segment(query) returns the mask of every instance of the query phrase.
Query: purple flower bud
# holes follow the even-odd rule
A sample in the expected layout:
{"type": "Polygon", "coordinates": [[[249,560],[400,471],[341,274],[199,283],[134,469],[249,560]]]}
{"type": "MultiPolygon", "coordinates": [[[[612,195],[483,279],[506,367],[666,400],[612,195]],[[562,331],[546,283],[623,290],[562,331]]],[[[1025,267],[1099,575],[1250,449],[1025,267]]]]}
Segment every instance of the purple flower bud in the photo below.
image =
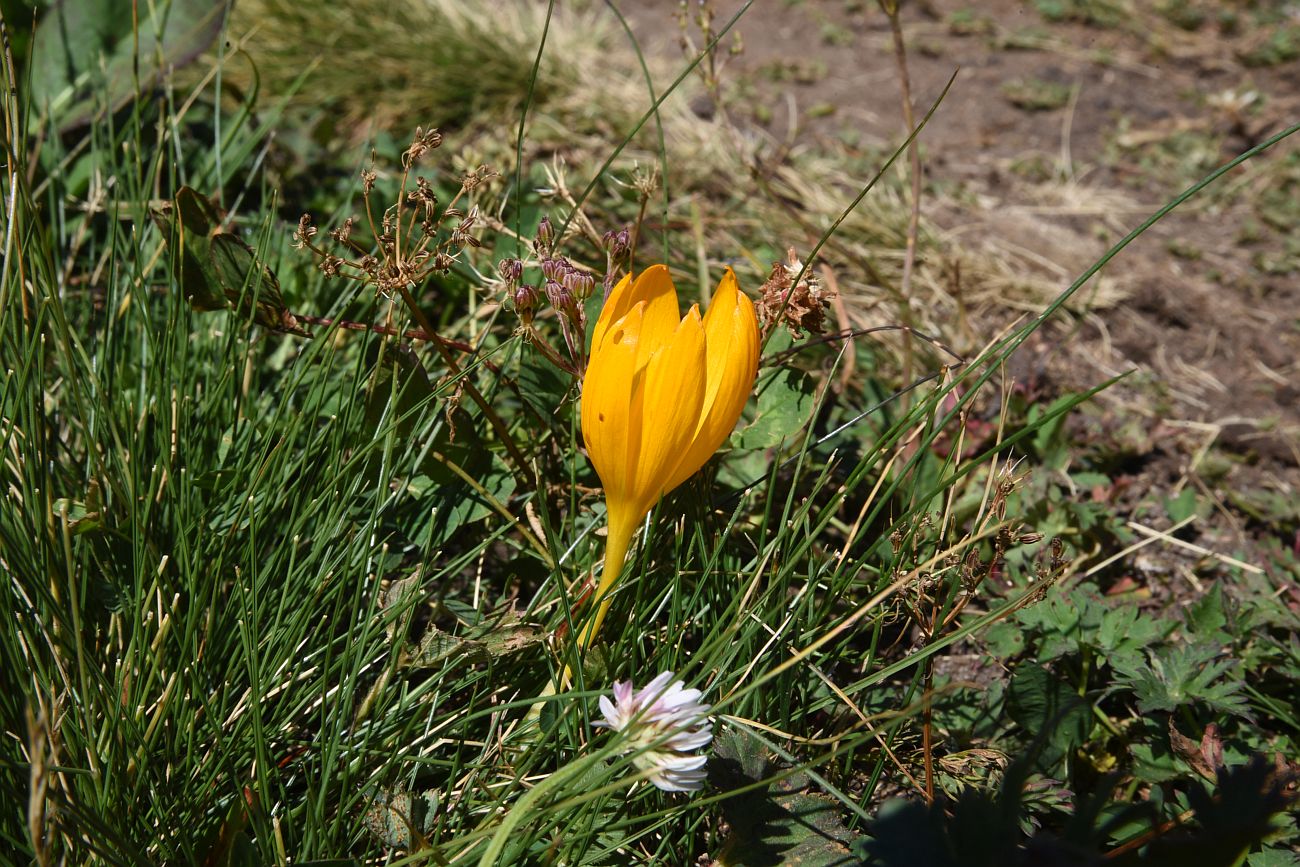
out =
{"type": "Polygon", "coordinates": [[[565,257],[543,258],[541,265],[542,273],[547,279],[562,282],[565,275],[571,270],[571,266],[565,257]]]}
{"type": "Polygon", "coordinates": [[[554,229],[548,217],[543,216],[538,226],[535,238],[536,247],[540,250],[549,251],[554,240],[554,229]]]}
{"type": "Polygon", "coordinates": [[[572,295],[564,285],[554,280],[548,279],[545,285],[545,293],[552,306],[558,311],[568,311],[573,305],[573,299],[572,295]]]}
{"type": "Polygon", "coordinates": [[[531,323],[539,298],[539,294],[536,287],[528,284],[524,284],[517,287],[510,295],[514,303],[517,314],[526,323],[531,323]]]}
{"type": "Polygon", "coordinates": [[[575,270],[571,270],[562,277],[563,286],[576,298],[583,301],[590,297],[594,289],[595,283],[593,276],[575,270]]]}
{"type": "Polygon", "coordinates": [[[620,261],[629,253],[631,245],[631,235],[629,229],[625,227],[617,231],[606,232],[602,239],[604,247],[610,254],[613,260],[620,261]]]}
{"type": "Polygon", "coordinates": [[[517,258],[507,258],[501,260],[498,264],[498,272],[502,280],[511,285],[516,285],[521,278],[523,273],[523,262],[517,258]]]}

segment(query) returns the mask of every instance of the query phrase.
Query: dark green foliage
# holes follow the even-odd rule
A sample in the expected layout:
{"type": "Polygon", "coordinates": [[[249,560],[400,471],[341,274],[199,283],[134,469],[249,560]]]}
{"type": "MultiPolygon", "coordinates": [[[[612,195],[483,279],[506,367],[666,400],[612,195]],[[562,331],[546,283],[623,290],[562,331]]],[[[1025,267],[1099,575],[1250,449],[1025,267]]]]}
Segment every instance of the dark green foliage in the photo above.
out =
{"type": "Polygon", "coordinates": [[[722,800],[722,810],[730,831],[720,857],[723,863],[737,867],[774,867],[793,863],[810,867],[846,867],[859,862],[853,854],[856,834],[844,827],[842,810],[834,799],[816,792],[816,788],[806,773],[794,771],[771,781],[783,768],[755,737],[730,729],[717,738],[710,767],[710,780],[720,790],[747,789],[722,800]]]}

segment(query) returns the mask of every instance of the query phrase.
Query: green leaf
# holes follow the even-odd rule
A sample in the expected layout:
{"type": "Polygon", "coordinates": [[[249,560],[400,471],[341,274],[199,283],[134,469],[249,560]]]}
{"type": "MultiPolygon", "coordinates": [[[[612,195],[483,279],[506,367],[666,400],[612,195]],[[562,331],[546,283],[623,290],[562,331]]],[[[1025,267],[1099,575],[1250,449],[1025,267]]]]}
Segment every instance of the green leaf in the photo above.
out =
{"type": "Polygon", "coordinates": [[[371,797],[362,818],[366,829],[384,846],[389,848],[410,849],[427,845],[427,835],[433,832],[438,804],[438,793],[434,790],[428,790],[417,794],[405,789],[380,789],[371,797]]]}
{"type": "Polygon", "coordinates": [[[1200,507],[1200,503],[1195,491],[1191,486],[1183,489],[1177,497],[1165,498],[1165,506],[1170,520],[1175,523],[1179,523],[1197,514],[1200,507]]]}
{"type": "MultiPolygon", "coordinates": [[[[843,810],[833,798],[810,790],[812,781],[806,774],[798,772],[768,785],[723,800],[722,808],[731,832],[717,862],[732,867],[784,864],[830,867],[860,863],[851,850],[857,835],[843,825],[843,810]]],[[[778,774],[781,770],[761,743],[743,732],[729,729],[715,739],[714,757],[709,766],[712,780],[723,790],[742,788],[778,774]]]]}
{"type": "Polygon", "coordinates": [[[91,479],[84,502],[63,497],[55,500],[52,505],[53,516],[58,521],[62,521],[66,512],[69,532],[74,536],[100,529],[104,526],[102,510],[102,496],[98,482],[91,479]]]}
{"type": "MultiPolygon", "coordinates": [[[[382,341],[373,347],[375,359],[365,403],[364,416],[367,430],[379,432],[386,426],[392,426],[394,435],[400,440],[408,440],[413,434],[422,414],[434,401],[433,386],[421,361],[408,346],[390,341],[382,341]]],[[[439,481],[451,481],[450,477],[440,477],[439,481]]]]}
{"type": "Polygon", "coordinates": [[[219,221],[209,218],[210,203],[188,187],[182,187],[177,193],[175,202],[166,202],[159,208],[151,210],[151,216],[167,243],[176,245],[173,255],[173,277],[185,298],[194,310],[202,312],[225,309],[230,305],[211,266],[209,237],[219,221]]]}
{"type": "Polygon", "coordinates": [[[1225,629],[1229,622],[1224,609],[1223,591],[1220,584],[1214,583],[1208,592],[1193,604],[1187,611],[1187,629],[1196,640],[1217,643],[1226,643],[1231,639],[1225,629]]]}
{"type": "Polygon", "coordinates": [[[1130,664],[1116,660],[1117,683],[1133,691],[1137,698],[1139,711],[1146,713],[1157,711],[1172,712],[1185,705],[1200,703],[1217,712],[1251,718],[1248,702],[1241,693],[1243,685],[1236,673],[1239,663],[1231,658],[1222,658],[1221,647],[1211,644],[1184,644],[1149,652],[1147,660],[1130,664]]]}
{"type": "Polygon", "coordinates": [[[31,100],[40,115],[49,109],[61,130],[88,122],[101,106],[116,111],[136,94],[136,58],[139,62],[139,85],[142,91],[149,89],[160,72],[183,67],[195,59],[214,42],[222,28],[226,3],[221,0],[176,0],[138,4],[138,35],[133,33],[133,16],[119,0],[63,0],[52,5],[40,19],[32,44],[31,100]]]}
{"type": "Polygon", "coordinates": [[[1279,848],[1269,848],[1253,854],[1246,860],[1246,867],[1300,867],[1300,856],[1294,852],[1279,848]]]}
{"type": "Polygon", "coordinates": [[[1091,707],[1065,682],[1043,667],[1035,665],[1023,665],[1014,672],[1009,685],[1006,706],[1010,718],[1032,735],[1042,737],[1046,748],[1042,758],[1045,765],[1055,764],[1064,754],[1087,741],[1091,726],[1091,707]]]}
{"type": "Polygon", "coordinates": [[[246,242],[230,232],[212,235],[210,242],[210,253],[213,273],[219,286],[227,298],[235,303],[237,311],[244,316],[251,310],[254,322],[273,331],[310,337],[310,333],[300,326],[297,319],[288,309],[283,300],[278,280],[272,270],[257,259],[255,252],[246,242]]]}
{"type": "Polygon", "coordinates": [[[183,186],[177,191],[175,200],[151,211],[151,216],[168,243],[177,245],[173,258],[173,276],[183,295],[194,310],[204,312],[234,307],[239,314],[273,331],[311,337],[283,302],[279,283],[273,271],[258,259],[254,250],[235,234],[223,231],[220,213],[212,202],[190,187],[183,186]]]}
{"type": "Polygon", "coordinates": [[[431,626],[423,635],[419,643],[410,649],[405,656],[403,663],[411,668],[439,668],[449,660],[464,656],[469,663],[485,663],[491,661],[491,655],[484,643],[476,640],[451,635],[431,626]]]}
{"type": "Polygon", "coordinates": [[[1066,435],[1066,423],[1070,414],[1062,411],[1080,403],[1083,398],[1077,394],[1068,394],[1056,400],[1046,407],[1038,403],[1031,407],[1028,416],[1029,427],[1037,427],[1032,440],[1033,446],[1046,468],[1053,470],[1062,470],[1068,465],[1072,451],[1066,435]],[[1052,413],[1061,412],[1053,418],[1052,413]]]}
{"type": "Polygon", "coordinates": [[[564,399],[573,386],[573,378],[555,366],[539,352],[526,356],[517,376],[517,381],[522,397],[542,418],[549,419],[553,417],[564,403],[564,399]]]}
{"type": "Polygon", "coordinates": [[[1113,665],[1120,664],[1123,660],[1138,659],[1143,649],[1165,638],[1175,629],[1175,624],[1167,620],[1159,620],[1143,613],[1133,605],[1104,609],[1100,626],[1096,634],[1096,647],[1104,659],[1113,665]]]}
{"type": "Polygon", "coordinates": [[[735,445],[747,449],[763,449],[775,447],[798,431],[810,419],[814,398],[815,384],[807,374],[797,369],[781,368],[760,382],[757,388],[757,409],[753,420],[734,435],[735,445]]]}
{"type": "Polygon", "coordinates": [[[545,642],[548,633],[538,625],[517,622],[499,626],[477,638],[490,657],[507,657],[530,649],[545,642]]]}

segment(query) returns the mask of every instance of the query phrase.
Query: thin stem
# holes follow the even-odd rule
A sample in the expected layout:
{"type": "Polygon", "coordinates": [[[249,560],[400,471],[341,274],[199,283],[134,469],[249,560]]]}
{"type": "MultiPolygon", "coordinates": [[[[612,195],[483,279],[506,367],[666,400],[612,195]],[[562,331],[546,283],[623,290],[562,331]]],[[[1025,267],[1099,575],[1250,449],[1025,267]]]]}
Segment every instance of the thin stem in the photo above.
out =
{"type": "MultiPolygon", "coordinates": [[[[591,597],[591,602],[596,605],[596,611],[582,626],[574,646],[579,655],[590,647],[606,616],[612,600],[611,593],[613,587],[623,570],[636,528],[645,512],[633,510],[629,513],[614,515],[609,521],[606,543],[606,554],[600,582],[591,597]]],[[[572,667],[566,664],[559,683],[562,690],[568,686],[573,672],[572,667]]]]}
{"type": "MultiPolygon", "coordinates": [[[[881,7],[889,21],[895,58],[898,66],[903,117],[908,135],[913,137],[908,145],[911,180],[911,202],[903,266],[899,290],[904,323],[910,326],[912,322],[912,313],[910,301],[910,289],[915,263],[922,188],[922,169],[918,145],[914,136],[916,128],[904,39],[901,26],[898,0],[880,0],[881,7]]],[[[913,366],[913,351],[909,343],[904,345],[904,366],[903,377],[905,381],[911,379],[913,366]]]]}
{"type": "MultiPolygon", "coordinates": [[[[507,430],[502,419],[469,378],[465,377],[461,380],[464,384],[466,392],[480,409],[516,464],[517,471],[528,486],[533,487],[534,480],[528,468],[528,462],[507,430]]],[[[416,302],[408,286],[402,285],[399,289],[402,299],[422,329],[427,334],[437,334],[431,322],[416,302]]],[[[439,339],[431,342],[452,375],[459,376],[462,372],[455,359],[439,339]]]]}

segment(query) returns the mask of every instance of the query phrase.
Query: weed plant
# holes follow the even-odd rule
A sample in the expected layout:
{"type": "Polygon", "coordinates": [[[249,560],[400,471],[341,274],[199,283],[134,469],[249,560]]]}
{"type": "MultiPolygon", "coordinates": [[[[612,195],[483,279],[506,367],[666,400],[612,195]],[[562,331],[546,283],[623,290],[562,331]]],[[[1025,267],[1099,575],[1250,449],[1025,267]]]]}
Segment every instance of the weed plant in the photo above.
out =
{"type": "MultiPolygon", "coordinates": [[[[664,174],[618,196],[592,165],[549,174],[551,198],[539,197],[531,166],[483,166],[431,129],[361,156],[354,179],[287,203],[268,179],[283,104],[224,86],[221,40],[183,91],[174,76],[138,77],[124,95],[90,69],[75,84],[91,106],[84,120],[32,102],[23,57],[5,56],[0,382],[0,615],[0,848],[14,864],[691,864],[970,864],[1113,863],[1286,865],[1297,731],[1295,612],[1270,602],[1276,570],[1237,561],[1226,570],[1240,589],[1209,592],[1176,621],[1116,601],[1098,581],[1132,539],[1077,492],[1105,471],[1070,451],[1066,418],[1094,392],[1034,403],[1001,379],[1005,361],[1134,236],[1231,168],[1220,168],[1147,221],[1036,315],[963,356],[907,323],[881,333],[813,334],[831,294],[816,269],[912,141],[886,153],[821,222],[820,239],[784,264],[770,237],[745,237],[766,204],[696,246],[653,222],[664,174]],[[710,287],[733,256],[764,315],[764,352],[754,399],[723,453],[651,512],[629,561],[600,640],[584,655],[573,648],[603,549],[604,505],[578,429],[579,374],[605,282],[660,257],[665,245],[680,286],[710,287]],[[627,748],[627,732],[593,728],[613,681],[645,683],[666,670],[703,692],[715,722],[705,787],[695,795],[659,791],[627,748]],[[587,300],[528,293],[559,254],[596,287],[587,300]]],[[[521,113],[561,85],[546,42],[491,48],[515,90],[482,92],[468,73],[489,23],[472,5],[439,0],[429,13],[450,27],[430,64],[459,78],[439,120],[471,126],[484,98],[521,113]]],[[[610,146],[621,150],[674,94],[649,90],[610,146]]],[[[708,60],[728,29],[719,21],[688,64],[708,60]]],[[[896,211],[895,253],[907,244],[907,214],[896,211]]],[[[516,140],[497,131],[492,150],[508,159],[516,140]]],[[[267,28],[292,9],[266,0],[267,28]]],[[[1234,166],[1281,141],[1295,127],[1242,155],[1234,166]]]]}

